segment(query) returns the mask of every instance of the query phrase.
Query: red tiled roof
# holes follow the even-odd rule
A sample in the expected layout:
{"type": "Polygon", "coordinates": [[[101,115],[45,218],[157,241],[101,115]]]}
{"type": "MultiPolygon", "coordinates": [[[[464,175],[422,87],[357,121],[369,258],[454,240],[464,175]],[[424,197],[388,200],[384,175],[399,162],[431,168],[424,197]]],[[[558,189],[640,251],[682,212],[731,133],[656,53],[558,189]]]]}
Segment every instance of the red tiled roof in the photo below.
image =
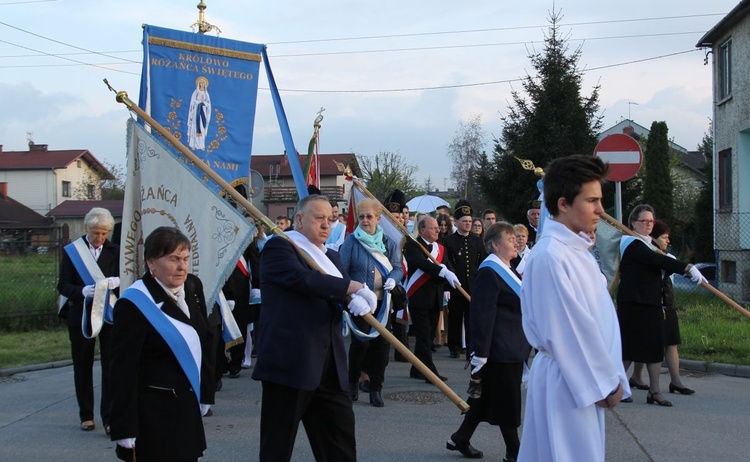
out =
{"type": "Polygon", "coordinates": [[[21,226],[42,226],[50,224],[50,220],[39,214],[31,209],[11,198],[0,193],[0,227],[8,227],[17,228],[21,226]]]}
{"type": "Polygon", "coordinates": [[[47,215],[55,218],[70,217],[84,217],[93,207],[101,207],[107,209],[115,218],[122,217],[124,200],[66,200],[51,210],[47,215]]]}
{"type": "MultiPolygon", "coordinates": [[[[337,154],[320,154],[320,176],[333,175],[339,175],[340,173],[335,163],[336,162],[351,166],[353,171],[358,176],[362,176],[354,153],[339,153],[337,154]]],[[[279,177],[292,177],[291,168],[285,162],[284,155],[253,155],[251,159],[251,169],[259,172],[266,179],[270,174],[270,167],[280,165],[279,177]]],[[[307,160],[307,155],[299,155],[299,162],[303,169],[307,160]]]]}
{"type": "Polygon", "coordinates": [[[37,145],[28,151],[4,151],[0,150],[0,170],[29,170],[52,169],[60,169],[68,167],[71,163],[81,158],[87,162],[91,167],[99,172],[106,179],[114,179],[114,176],[87,150],[61,150],[51,151],[46,149],[46,145],[37,145]]]}

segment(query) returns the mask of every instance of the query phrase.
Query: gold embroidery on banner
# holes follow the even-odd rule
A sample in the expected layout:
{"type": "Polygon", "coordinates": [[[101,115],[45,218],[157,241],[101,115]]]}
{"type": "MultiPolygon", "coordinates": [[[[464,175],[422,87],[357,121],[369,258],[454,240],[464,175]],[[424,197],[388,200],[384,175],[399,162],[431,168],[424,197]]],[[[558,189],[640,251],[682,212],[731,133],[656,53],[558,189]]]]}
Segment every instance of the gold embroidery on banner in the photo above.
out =
{"type": "Polygon", "coordinates": [[[261,62],[261,55],[256,53],[241,52],[214,47],[202,45],[193,44],[186,42],[155,37],[148,37],[148,43],[155,45],[162,46],[215,55],[258,62],[261,62]]]}

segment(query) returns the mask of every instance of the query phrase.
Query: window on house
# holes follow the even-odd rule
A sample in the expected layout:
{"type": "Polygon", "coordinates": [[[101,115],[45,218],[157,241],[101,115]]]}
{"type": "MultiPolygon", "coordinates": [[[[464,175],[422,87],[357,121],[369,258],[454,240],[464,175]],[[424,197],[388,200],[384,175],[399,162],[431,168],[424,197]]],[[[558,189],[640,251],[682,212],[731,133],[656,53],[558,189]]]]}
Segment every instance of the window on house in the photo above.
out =
{"type": "Polygon", "coordinates": [[[77,160],[77,168],[81,168],[82,165],[81,160],[77,160]]]}
{"type": "Polygon", "coordinates": [[[295,207],[287,207],[286,215],[293,223],[294,219],[295,207]]]}
{"type": "Polygon", "coordinates": [[[90,199],[94,199],[95,197],[95,188],[93,184],[88,184],[87,187],[87,198],[90,199]]]}
{"type": "Polygon", "coordinates": [[[730,96],[732,91],[732,86],[731,71],[732,67],[731,56],[731,40],[728,40],[719,46],[719,67],[718,71],[719,75],[719,99],[721,100],[730,96]]]}
{"type": "Polygon", "coordinates": [[[733,283],[737,283],[737,276],[736,261],[722,260],[721,263],[721,278],[722,282],[733,283]]]}
{"type": "Polygon", "coordinates": [[[732,209],[732,170],[731,149],[726,149],[719,152],[718,157],[718,190],[719,196],[718,201],[719,209],[722,210],[727,211],[732,209]]]}
{"type": "Polygon", "coordinates": [[[67,181],[62,181],[62,196],[65,197],[71,197],[71,182],[67,181]]]}

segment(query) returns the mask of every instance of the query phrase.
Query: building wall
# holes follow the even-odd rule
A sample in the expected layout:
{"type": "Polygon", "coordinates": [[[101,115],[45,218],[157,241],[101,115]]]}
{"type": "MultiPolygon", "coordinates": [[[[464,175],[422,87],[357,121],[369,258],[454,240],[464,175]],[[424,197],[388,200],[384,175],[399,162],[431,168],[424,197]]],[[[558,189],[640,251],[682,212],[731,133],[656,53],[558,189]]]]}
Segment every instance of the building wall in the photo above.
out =
{"type": "Polygon", "coordinates": [[[732,164],[732,209],[728,211],[718,211],[718,191],[714,190],[715,228],[715,247],[717,254],[719,289],[736,300],[750,300],[750,180],[750,130],[750,18],[746,17],[715,44],[713,50],[714,136],[714,183],[718,185],[718,153],[731,148],[732,164]],[[731,96],[719,102],[719,74],[718,63],[719,47],[730,37],[732,41],[731,58],[731,75],[732,87],[731,96]],[[727,280],[732,277],[734,272],[735,282],[727,280]]]}
{"type": "Polygon", "coordinates": [[[53,208],[59,204],[59,197],[55,188],[55,173],[50,169],[45,170],[5,171],[0,171],[0,181],[8,183],[8,195],[20,203],[40,214],[45,215],[53,208]]]}

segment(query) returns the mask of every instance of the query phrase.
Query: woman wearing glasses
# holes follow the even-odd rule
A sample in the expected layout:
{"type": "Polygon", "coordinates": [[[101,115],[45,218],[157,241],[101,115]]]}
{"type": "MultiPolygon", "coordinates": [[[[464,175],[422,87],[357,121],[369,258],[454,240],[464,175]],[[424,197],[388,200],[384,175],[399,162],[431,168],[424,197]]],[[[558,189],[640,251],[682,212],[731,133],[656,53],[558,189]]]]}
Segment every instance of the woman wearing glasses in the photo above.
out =
{"type": "Polygon", "coordinates": [[[654,210],[650,205],[642,204],[635,207],[629,217],[628,222],[636,237],[626,236],[622,238],[620,248],[621,261],[620,268],[620,281],[617,298],[618,314],[621,332],[623,361],[626,371],[632,362],[645,362],[649,377],[647,403],[670,407],[672,403],[661,396],[659,382],[660,366],[664,356],[664,304],[662,288],[663,272],[689,275],[694,282],[699,284],[706,280],[695,266],[668,257],[657,251],[650,236],[654,226],[654,210]]]}
{"type": "MultiPolygon", "coordinates": [[[[355,231],[347,236],[340,249],[342,266],[353,280],[366,285],[377,295],[378,300],[377,304],[378,308],[374,314],[376,318],[385,322],[389,319],[390,304],[388,294],[402,279],[401,254],[397,243],[387,238],[379,224],[382,209],[380,203],[373,199],[361,199],[357,205],[358,226],[355,231]]],[[[358,384],[361,370],[369,375],[370,404],[376,407],[384,407],[381,393],[385,370],[388,360],[390,347],[387,341],[371,330],[370,326],[360,319],[350,318],[348,323],[352,329],[352,334],[349,352],[349,371],[350,397],[354,400],[358,400],[358,384]]]]}

